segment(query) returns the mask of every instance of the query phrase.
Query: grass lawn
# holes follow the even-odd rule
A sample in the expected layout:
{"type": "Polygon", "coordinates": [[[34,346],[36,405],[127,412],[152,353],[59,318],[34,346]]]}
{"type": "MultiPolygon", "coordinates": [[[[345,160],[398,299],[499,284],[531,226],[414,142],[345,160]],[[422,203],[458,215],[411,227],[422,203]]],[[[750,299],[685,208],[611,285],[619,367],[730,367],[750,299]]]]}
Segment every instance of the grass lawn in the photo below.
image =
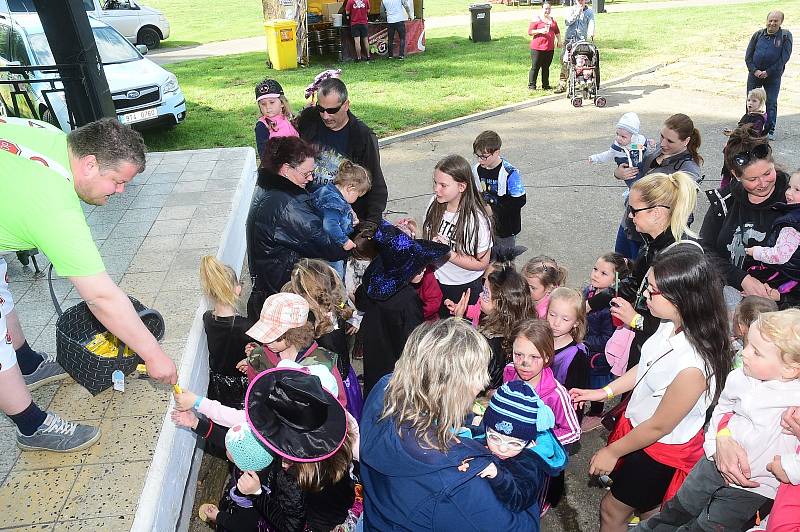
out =
{"type": "MultiPolygon", "coordinates": [[[[488,43],[473,43],[467,39],[468,30],[464,28],[442,28],[428,32],[426,51],[403,62],[374,61],[370,64],[342,64],[343,78],[349,86],[353,111],[381,137],[528,98],[527,75],[529,64],[525,21],[492,25],[492,34],[495,40],[488,43]]],[[[153,151],[197,148],[254,145],[253,128],[257,116],[253,96],[253,85],[268,75],[281,82],[295,110],[301,109],[304,88],[318,72],[334,65],[330,63],[313,64],[310,68],[291,71],[267,71],[263,52],[181,63],[166,66],[177,75],[187,99],[188,120],[173,130],[146,133],[146,142],[153,151]]],[[[724,19],[719,16],[719,6],[652,11],[645,18],[640,11],[598,16],[598,46],[602,52],[602,79],[610,79],[656,64],[727,47],[745,48],[749,34],[758,26],[753,19],[753,10],[764,6],[759,2],[726,6],[724,19]]],[[[781,5],[790,21],[800,16],[800,0],[788,0],[781,5]]],[[[559,74],[555,61],[551,69],[551,80],[559,74]]]]}
{"type": "MultiPolygon", "coordinates": [[[[165,47],[173,47],[224,40],[258,36],[263,35],[263,14],[261,0],[217,0],[209,5],[195,0],[144,0],[145,5],[161,10],[168,18],[171,28],[170,38],[161,44],[165,47]]],[[[433,17],[457,14],[468,14],[469,5],[480,0],[428,0],[424,8],[424,17],[433,17]]],[[[531,8],[516,8],[503,5],[492,5],[492,11],[517,9],[526,10],[531,8]]]]}

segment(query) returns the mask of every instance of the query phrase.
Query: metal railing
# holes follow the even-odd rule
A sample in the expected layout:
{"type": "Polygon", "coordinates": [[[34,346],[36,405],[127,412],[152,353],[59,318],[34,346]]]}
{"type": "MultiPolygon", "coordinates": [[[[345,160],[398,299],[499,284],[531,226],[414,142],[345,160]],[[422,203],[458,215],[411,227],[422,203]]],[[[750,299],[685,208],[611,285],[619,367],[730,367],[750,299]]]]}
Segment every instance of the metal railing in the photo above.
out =
{"type": "MultiPolygon", "coordinates": [[[[19,117],[31,115],[35,119],[43,120],[42,107],[38,105],[31,96],[30,91],[26,89],[25,85],[45,84],[50,86],[39,91],[44,101],[44,108],[49,109],[55,118],[54,109],[50,97],[53,93],[65,93],[63,84],[76,81],[85,84],[87,79],[83,72],[83,65],[77,64],[43,65],[25,66],[13,64],[0,67],[0,85],[10,85],[14,88],[10,93],[11,102],[6,102],[0,93],[0,103],[9,115],[19,117]],[[39,78],[32,76],[36,73],[41,73],[49,76],[44,78],[39,78]],[[29,113],[25,114],[22,112],[23,106],[28,108],[29,113]],[[8,73],[7,79],[3,79],[2,73],[8,73]]],[[[70,130],[74,129],[76,122],[73,112],[66,105],[70,130]]]]}

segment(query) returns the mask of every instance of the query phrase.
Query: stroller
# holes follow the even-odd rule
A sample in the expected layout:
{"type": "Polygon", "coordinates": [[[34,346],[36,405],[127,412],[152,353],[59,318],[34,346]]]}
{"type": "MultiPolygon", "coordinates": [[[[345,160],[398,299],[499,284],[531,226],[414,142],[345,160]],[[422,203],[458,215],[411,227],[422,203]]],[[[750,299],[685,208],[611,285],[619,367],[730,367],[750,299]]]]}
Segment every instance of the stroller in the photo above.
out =
{"type": "Polygon", "coordinates": [[[567,60],[569,67],[567,96],[574,107],[582,107],[584,99],[592,99],[596,107],[604,107],[607,99],[598,95],[599,83],[599,52],[596,46],[588,41],[575,41],[567,50],[567,60]]]}

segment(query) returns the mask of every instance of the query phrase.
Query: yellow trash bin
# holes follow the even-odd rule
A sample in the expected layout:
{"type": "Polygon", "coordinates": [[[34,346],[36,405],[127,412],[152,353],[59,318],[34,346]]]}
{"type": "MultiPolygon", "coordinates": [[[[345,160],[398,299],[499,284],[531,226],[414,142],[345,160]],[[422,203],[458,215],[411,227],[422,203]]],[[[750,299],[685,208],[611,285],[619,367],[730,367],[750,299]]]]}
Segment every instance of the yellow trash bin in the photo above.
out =
{"type": "Polygon", "coordinates": [[[294,20],[282,19],[273,19],[265,22],[264,25],[267,42],[267,49],[272,68],[278,70],[284,70],[297,68],[297,51],[296,36],[297,24],[294,20]]]}

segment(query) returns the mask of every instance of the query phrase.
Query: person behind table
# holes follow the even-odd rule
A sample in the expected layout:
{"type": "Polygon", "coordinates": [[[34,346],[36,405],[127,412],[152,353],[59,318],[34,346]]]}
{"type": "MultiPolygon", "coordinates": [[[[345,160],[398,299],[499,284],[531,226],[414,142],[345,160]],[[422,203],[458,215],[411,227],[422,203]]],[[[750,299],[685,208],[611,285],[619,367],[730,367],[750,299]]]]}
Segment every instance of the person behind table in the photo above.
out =
{"type": "MultiPolygon", "coordinates": [[[[468,160],[458,155],[448,155],[436,164],[433,175],[434,195],[427,208],[422,228],[423,238],[448,245],[451,249],[450,257],[437,267],[435,274],[442,289],[444,300],[458,301],[469,288],[471,296],[468,304],[472,305],[477,301],[482,285],[482,276],[491,261],[492,229],[486,206],[476,186],[468,160]]],[[[440,309],[440,317],[449,317],[449,311],[444,303],[440,309]]]]}
{"type": "Polygon", "coordinates": [[[357,62],[363,60],[369,62],[370,58],[370,53],[368,35],[368,17],[370,8],[370,4],[368,0],[347,0],[345,11],[350,18],[350,32],[353,40],[356,57],[357,62]]]}
{"type": "Polygon", "coordinates": [[[477,163],[473,165],[472,169],[476,184],[485,202],[491,209],[495,234],[494,246],[501,248],[514,248],[516,236],[521,230],[521,210],[526,202],[526,191],[518,170],[506,160],[502,158],[500,151],[503,142],[496,132],[488,130],[480,133],[473,142],[473,152],[478,159],[477,163]]]}
{"type": "Polygon", "coordinates": [[[672,497],[703,452],[703,432],[707,411],[717,398],[732,364],[726,309],[722,291],[723,285],[715,264],[694,245],[684,241],[658,256],[647,273],[644,294],[652,316],[661,320],[659,326],[643,345],[637,365],[602,389],[592,390],[573,389],[569,392],[575,402],[607,400],[624,393],[632,392],[625,410],[609,439],[609,445],[599,450],[590,460],[589,475],[610,475],[613,483],[601,502],[600,512],[602,530],[623,530],[635,512],[644,520],[657,512],[659,506],[672,497]]]}
{"type": "Polygon", "coordinates": [[[704,448],[705,454],[696,464],[677,493],[658,513],[634,529],[641,531],[655,530],[698,529],[710,522],[717,530],[744,530],[760,508],[775,497],[782,478],[794,484],[800,484],[800,458],[796,453],[798,439],[792,434],[785,434],[781,426],[781,418],[787,409],[800,404],[800,310],[790,309],[785,311],[762,313],[749,328],[747,345],[743,353],[743,367],[734,370],[728,375],[706,432],[704,448]],[[749,480],[757,485],[753,487],[730,485],[717,469],[714,460],[717,438],[726,436],[734,437],[745,452],[749,463],[749,480]],[[721,420],[731,414],[727,425],[718,431],[721,420]]]}
{"type": "Polygon", "coordinates": [[[386,18],[388,29],[387,41],[388,59],[393,58],[394,44],[394,39],[395,33],[399,33],[398,59],[402,60],[405,58],[406,44],[406,30],[405,21],[413,17],[413,8],[408,0],[382,0],[380,7],[381,14],[386,18]]]}
{"type": "Polygon", "coordinates": [[[247,386],[247,380],[235,366],[242,358],[245,347],[251,340],[245,333],[254,324],[238,312],[238,305],[242,287],[234,270],[210,254],[201,258],[200,269],[200,281],[204,293],[211,301],[214,308],[203,313],[203,323],[209,351],[209,374],[208,397],[219,401],[229,407],[243,408],[244,396],[247,386]]]}
{"type": "MultiPolygon", "coordinates": [[[[371,186],[371,181],[368,171],[360,165],[355,164],[348,160],[343,160],[339,166],[339,170],[333,182],[320,187],[313,192],[314,203],[322,215],[324,230],[348,252],[356,246],[350,238],[354,228],[358,223],[358,219],[352,208],[352,204],[367,193],[371,186]]],[[[345,261],[336,261],[329,263],[344,280],[345,268],[345,261]]]]}
{"type": "Polygon", "coordinates": [[[291,123],[292,115],[291,107],[279,82],[272,79],[264,79],[255,87],[255,98],[259,108],[260,116],[256,123],[254,130],[258,156],[261,157],[268,140],[273,137],[299,136],[298,132],[291,123]]]}

